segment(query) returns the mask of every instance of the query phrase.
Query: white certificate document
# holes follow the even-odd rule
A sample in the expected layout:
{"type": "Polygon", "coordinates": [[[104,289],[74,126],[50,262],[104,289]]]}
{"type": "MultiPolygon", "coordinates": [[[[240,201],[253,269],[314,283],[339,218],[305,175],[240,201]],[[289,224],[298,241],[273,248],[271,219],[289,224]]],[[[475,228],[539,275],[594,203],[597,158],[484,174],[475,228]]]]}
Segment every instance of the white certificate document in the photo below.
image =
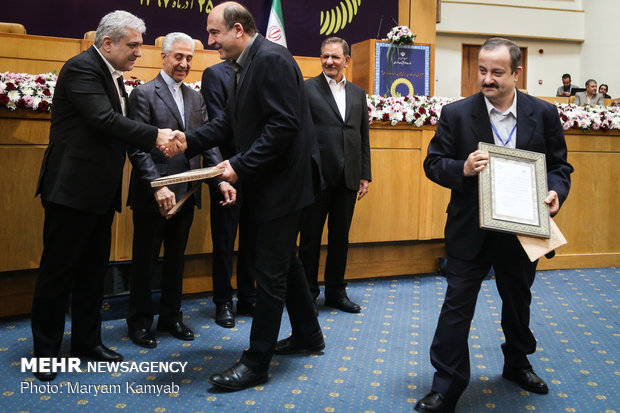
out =
{"type": "Polygon", "coordinates": [[[491,214],[493,219],[509,221],[539,226],[539,214],[537,202],[536,170],[535,164],[504,158],[500,156],[490,157],[491,169],[492,203],[491,214]]]}

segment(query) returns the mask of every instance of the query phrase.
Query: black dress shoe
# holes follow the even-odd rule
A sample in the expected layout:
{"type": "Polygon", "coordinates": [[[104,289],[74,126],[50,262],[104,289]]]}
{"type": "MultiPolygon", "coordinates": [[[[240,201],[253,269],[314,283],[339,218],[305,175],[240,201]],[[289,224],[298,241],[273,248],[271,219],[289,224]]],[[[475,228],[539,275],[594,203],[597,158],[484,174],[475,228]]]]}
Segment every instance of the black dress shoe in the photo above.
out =
{"type": "Polygon", "coordinates": [[[316,339],[298,340],[293,336],[289,336],[288,338],[278,341],[274,351],[275,354],[292,354],[307,353],[320,352],[326,347],[321,332],[320,341],[316,339]]]}
{"type": "Polygon", "coordinates": [[[58,373],[54,372],[35,372],[34,375],[38,380],[43,381],[51,381],[55,379],[58,373]]]}
{"type": "Polygon", "coordinates": [[[133,343],[139,346],[147,348],[155,348],[157,345],[155,337],[151,333],[149,329],[142,328],[144,329],[136,329],[138,330],[129,329],[129,337],[133,343]]]}
{"type": "Polygon", "coordinates": [[[522,388],[528,391],[539,394],[548,394],[548,386],[540,377],[536,375],[532,368],[524,368],[522,369],[504,369],[502,376],[507,379],[515,382],[522,388]]]}
{"type": "Polygon", "coordinates": [[[232,367],[220,373],[211,375],[208,380],[213,385],[221,389],[229,391],[236,391],[255,386],[265,383],[268,379],[268,372],[258,373],[253,371],[239,361],[232,367]]]}
{"type": "Polygon", "coordinates": [[[194,334],[191,329],[185,326],[182,321],[177,321],[172,324],[168,326],[162,326],[158,325],[156,330],[163,332],[168,332],[175,338],[182,340],[189,341],[194,340],[194,334]]]}
{"type": "Polygon", "coordinates": [[[89,358],[95,361],[112,362],[119,362],[123,360],[123,356],[108,348],[102,344],[101,344],[90,349],[74,351],[72,351],[72,355],[79,357],[84,357],[89,358]]]}
{"type": "Polygon", "coordinates": [[[242,300],[238,300],[237,303],[236,307],[236,311],[238,315],[243,315],[252,317],[254,314],[255,307],[255,303],[253,302],[242,300]]]}
{"type": "Polygon", "coordinates": [[[235,325],[235,319],[232,310],[232,302],[229,301],[224,303],[216,305],[216,310],[215,323],[225,328],[233,328],[235,325]]]}
{"type": "Polygon", "coordinates": [[[338,309],[345,312],[352,313],[359,313],[361,309],[359,305],[351,301],[346,295],[344,295],[334,297],[330,296],[326,296],[325,303],[326,306],[338,309]]]}
{"type": "Polygon", "coordinates": [[[414,408],[417,411],[425,413],[453,413],[455,408],[447,406],[445,401],[443,397],[440,393],[436,392],[431,392],[422,399],[418,401],[414,408]]]}

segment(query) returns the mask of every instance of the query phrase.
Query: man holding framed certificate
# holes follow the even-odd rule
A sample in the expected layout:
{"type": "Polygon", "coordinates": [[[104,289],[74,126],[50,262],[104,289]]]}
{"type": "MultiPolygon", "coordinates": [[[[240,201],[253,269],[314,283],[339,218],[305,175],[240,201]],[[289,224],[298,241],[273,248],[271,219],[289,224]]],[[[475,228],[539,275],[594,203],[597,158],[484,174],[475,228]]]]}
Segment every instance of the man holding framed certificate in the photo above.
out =
{"type": "MultiPolygon", "coordinates": [[[[548,206],[549,213],[554,216],[568,195],[573,167],[566,161],[567,151],[563,131],[555,106],[516,90],[517,79],[522,72],[520,50],[513,42],[500,38],[493,38],[486,41],[478,53],[480,93],[444,107],[434,138],[430,142],[424,168],[429,179],[451,190],[451,199],[447,209],[448,216],[445,231],[447,259],[446,275],[448,287],[430,351],[431,361],[436,370],[430,393],[418,402],[414,409],[424,412],[451,412],[468,384],[470,375],[468,341],[469,330],[481,284],[491,267],[495,270],[497,287],[502,300],[502,326],[506,340],[502,345],[504,360],[503,376],[529,391],[541,394],[549,392],[546,383],[534,373],[527,356],[536,350],[536,341],[529,327],[531,294],[530,288],[534,280],[537,262],[530,262],[513,231],[481,229],[478,175],[489,165],[489,153],[478,149],[479,142],[544,154],[548,192],[543,194],[542,204],[548,206]]],[[[541,222],[533,218],[532,227],[541,222]]],[[[514,211],[509,206],[500,211],[514,211]]],[[[517,171],[526,168],[508,167],[517,171]]]]}

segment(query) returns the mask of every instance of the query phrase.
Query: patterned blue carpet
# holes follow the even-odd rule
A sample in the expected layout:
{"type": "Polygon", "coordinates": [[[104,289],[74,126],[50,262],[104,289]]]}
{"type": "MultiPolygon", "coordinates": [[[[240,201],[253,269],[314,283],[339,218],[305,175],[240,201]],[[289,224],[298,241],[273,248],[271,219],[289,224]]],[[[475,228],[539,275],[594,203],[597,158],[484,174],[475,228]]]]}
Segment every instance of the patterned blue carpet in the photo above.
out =
{"type": "MultiPolygon", "coordinates": [[[[29,319],[0,320],[0,412],[136,412],[391,412],[411,412],[416,401],[429,391],[433,372],[428,353],[446,285],[444,278],[434,275],[352,282],[349,286],[348,295],[363,306],[362,314],[346,314],[318,306],[327,347],[324,353],[307,356],[275,356],[272,363],[270,381],[263,386],[235,393],[223,393],[211,388],[206,379],[211,374],[229,367],[239,356],[248,343],[251,319],[241,317],[235,329],[224,329],[213,323],[214,305],[209,297],[191,297],[184,300],[185,323],[198,334],[193,342],[181,342],[167,335],[159,335],[157,349],[149,350],[134,346],[128,338],[124,320],[106,321],[102,332],[105,344],[116,349],[131,361],[187,361],[186,373],[60,373],[55,382],[57,393],[50,393],[30,374],[20,372],[20,358],[31,357],[32,346],[29,319]],[[77,383],[98,385],[119,385],[120,394],[67,393],[77,383]],[[174,382],[179,393],[157,395],[134,393],[126,387],[153,384],[169,385],[174,382]]],[[[538,350],[530,359],[535,369],[549,384],[550,392],[544,396],[532,394],[501,378],[502,367],[500,314],[501,304],[493,279],[484,282],[470,336],[472,380],[458,406],[458,412],[620,412],[620,319],[619,268],[540,271],[533,288],[532,328],[538,340],[538,350]]],[[[290,328],[286,315],[282,325],[281,337],[289,336],[290,328]]],[[[63,351],[68,352],[70,334],[67,330],[63,351]]]]}

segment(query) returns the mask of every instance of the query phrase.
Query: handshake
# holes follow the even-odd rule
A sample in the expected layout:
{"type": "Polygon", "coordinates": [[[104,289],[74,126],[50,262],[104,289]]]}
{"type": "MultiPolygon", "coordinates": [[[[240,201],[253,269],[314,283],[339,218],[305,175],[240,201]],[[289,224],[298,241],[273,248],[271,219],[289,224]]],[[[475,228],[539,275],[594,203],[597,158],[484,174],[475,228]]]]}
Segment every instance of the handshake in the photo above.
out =
{"type": "Polygon", "coordinates": [[[159,129],[157,138],[156,143],[157,148],[167,157],[172,157],[180,153],[185,151],[187,148],[187,144],[185,136],[183,132],[177,130],[173,131],[170,129],[159,129]]]}
{"type": "MultiPolygon", "coordinates": [[[[156,144],[157,148],[167,157],[172,157],[186,150],[187,146],[186,138],[184,133],[177,130],[173,131],[170,129],[159,129],[156,144]]],[[[217,165],[216,168],[224,169],[221,179],[230,183],[233,184],[238,180],[238,176],[230,164],[229,160],[225,160],[217,165]]],[[[228,202],[229,197],[225,196],[226,203],[221,205],[226,205],[230,203],[234,203],[234,199],[232,202],[228,202]]]]}

